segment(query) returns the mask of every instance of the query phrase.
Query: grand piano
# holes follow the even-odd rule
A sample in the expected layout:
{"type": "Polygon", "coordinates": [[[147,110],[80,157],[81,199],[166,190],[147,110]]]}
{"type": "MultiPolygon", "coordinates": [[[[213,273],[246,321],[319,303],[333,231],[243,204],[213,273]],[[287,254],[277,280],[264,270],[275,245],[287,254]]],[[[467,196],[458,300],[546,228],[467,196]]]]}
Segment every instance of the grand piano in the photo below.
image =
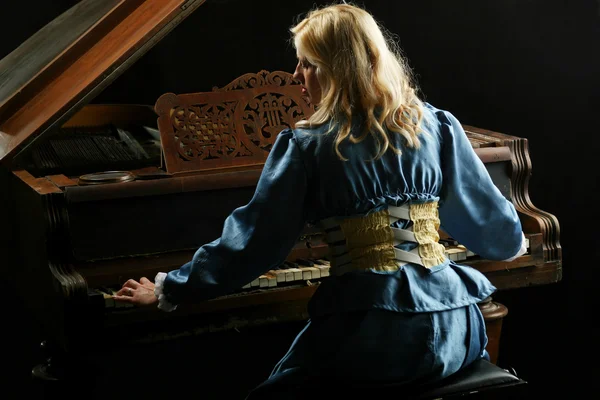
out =
{"type": "MultiPolygon", "coordinates": [[[[227,214],[250,199],[277,133],[313,112],[289,73],[264,70],[234,78],[229,85],[206,92],[177,94],[165,93],[153,105],[91,104],[92,99],[205,1],[191,0],[102,1],[84,0],[57,18],[0,61],[0,180],[7,227],[2,232],[2,267],[11,284],[43,327],[51,348],[68,354],[81,352],[89,342],[106,340],[143,342],[307,319],[306,304],[321,281],[329,277],[326,245],[316,227],[308,226],[279,270],[271,270],[231,294],[210,301],[183,305],[171,313],[116,304],[109,296],[129,278],[152,277],[158,272],[174,269],[189,261],[198,247],[218,237],[227,214]]],[[[469,140],[502,193],[516,205],[528,242],[528,253],[511,262],[496,262],[480,258],[440,231],[450,257],[482,271],[501,291],[558,282],[562,273],[559,221],[553,215],[535,207],[529,199],[528,184],[532,169],[526,139],[465,125],[469,140]]],[[[490,299],[482,304],[490,338],[488,349],[495,361],[502,319],[508,312],[504,306],[490,299]]],[[[35,370],[38,375],[50,375],[52,369],[45,363],[35,370]]]]}

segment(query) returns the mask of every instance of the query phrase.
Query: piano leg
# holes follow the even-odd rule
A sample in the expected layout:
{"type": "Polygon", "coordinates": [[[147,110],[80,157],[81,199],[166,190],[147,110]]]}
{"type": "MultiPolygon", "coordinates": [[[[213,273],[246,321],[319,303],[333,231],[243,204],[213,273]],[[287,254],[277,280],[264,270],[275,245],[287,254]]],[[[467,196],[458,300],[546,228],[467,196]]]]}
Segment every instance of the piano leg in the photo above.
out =
{"type": "Polygon", "coordinates": [[[40,357],[43,361],[33,367],[31,373],[32,378],[43,386],[49,388],[57,388],[63,384],[60,382],[82,382],[89,376],[93,375],[92,367],[80,348],[72,352],[68,352],[61,348],[61,346],[51,341],[45,340],[40,344],[41,353],[40,357]]]}
{"type": "Polygon", "coordinates": [[[60,351],[55,349],[48,341],[45,340],[40,343],[40,348],[44,362],[40,363],[33,367],[32,372],[32,378],[44,381],[56,381],[64,379],[64,369],[61,356],[59,355],[60,351]]]}
{"type": "Polygon", "coordinates": [[[490,360],[493,364],[497,363],[502,325],[502,319],[507,315],[508,311],[507,307],[502,304],[492,301],[491,297],[488,297],[478,305],[483,315],[485,322],[488,339],[488,343],[486,349],[490,356],[490,360]]]}

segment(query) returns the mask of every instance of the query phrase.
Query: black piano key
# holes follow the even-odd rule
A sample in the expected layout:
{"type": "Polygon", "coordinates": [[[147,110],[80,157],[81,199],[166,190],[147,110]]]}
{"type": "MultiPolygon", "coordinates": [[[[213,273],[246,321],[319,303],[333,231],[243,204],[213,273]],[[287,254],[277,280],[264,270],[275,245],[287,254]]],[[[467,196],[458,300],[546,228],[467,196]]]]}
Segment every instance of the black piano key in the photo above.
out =
{"type": "Polygon", "coordinates": [[[96,289],[88,288],[88,304],[92,307],[96,309],[102,309],[105,307],[105,303],[104,294],[96,289]]]}
{"type": "Polygon", "coordinates": [[[314,266],[314,262],[308,259],[298,258],[297,260],[296,258],[296,263],[301,265],[313,267],[314,266]]]}
{"type": "Polygon", "coordinates": [[[294,262],[284,261],[285,269],[294,268],[298,268],[298,264],[294,262]]]}
{"type": "Polygon", "coordinates": [[[453,239],[441,239],[440,238],[439,243],[444,245],[445,247],[452,246],[458,246],[459,242],[453,239]]]}

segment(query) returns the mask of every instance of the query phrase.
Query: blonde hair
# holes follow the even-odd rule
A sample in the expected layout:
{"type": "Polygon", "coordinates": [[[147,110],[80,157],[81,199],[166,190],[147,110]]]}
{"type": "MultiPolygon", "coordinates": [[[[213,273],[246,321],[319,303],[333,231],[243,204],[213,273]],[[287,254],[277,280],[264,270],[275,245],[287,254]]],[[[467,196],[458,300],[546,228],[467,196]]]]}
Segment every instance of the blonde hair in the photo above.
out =
{"type": "Polygon", "coordinates": [[[399,49],[369,13],[358,7],[344,3],[313,10],[300,22],[290,29],[295,48],[306,60],[316,68],[316,76],[321,88],[321,101],[316,106],[316,111],[311,117],[296,124],[300,127],[311,127],[330,122],[331,128],[338,127],[334,149],[341,160],[348,160],[340,153],[339,146],[347,138],[353,143],[361,143],[369,134],[374,137],[378,145],[378,152],[374,158],[380,158],[389,148],[399,155],[402,151],[394,145],[387,131],[402,135],[407,147],[419,148],[420,123],[423,116],[423,103],[417,96],[411,73],[399,49]],[[358,113],[365,115],[364,130],[357,136],[351,132],[352,116],[358,113]]]}

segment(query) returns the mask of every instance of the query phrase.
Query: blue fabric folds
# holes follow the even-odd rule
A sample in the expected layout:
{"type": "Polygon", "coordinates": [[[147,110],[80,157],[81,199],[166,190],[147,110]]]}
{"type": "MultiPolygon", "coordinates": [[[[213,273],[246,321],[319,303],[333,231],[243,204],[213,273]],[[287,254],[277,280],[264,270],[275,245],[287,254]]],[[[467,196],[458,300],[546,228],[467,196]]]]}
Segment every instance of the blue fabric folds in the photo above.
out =
{"type": "Polygon", "coordinates": [[[311,319],[303,330],[297,337],[287,353],[274,368],[270,377],[250,394],[249,399],[275,398],[280,399],[294,398],[295,388],[319,390],[319,386],[333,389],[339,385],[382,384],[393,383],[396,388],[403,384],[424,384],[438,380],[455,372],[479,358],[490,358],[485,350],[486,342],[484,323],[476,304],[467,307],[435,313],[404,314],[374,309],[341,314],[337,314],[311,319]]]}
{"type": "MultiPolygon", "coordinates": [[[[279,134],[267,160],[252,199],[248,204],[235,210],[225,221],[221,237],[212,242],[201,247],[194,255],[191,261],[176,270],[169,272],[164,283],[163,292],[170,303],[177,304],[185,301],[210,299],[230,292],[243,286],[265,272],[281,264],[295,243],[305,224],[305,196],[308,183],[300,153],[292,130],[287,130],[279,134]]],[[[200,221],[197,229],[202,229],[200,221]]]]}
{"type": "MultiPolygon", "coordinates": [[[[316,222],[324,218],[363,215],[394,205],[438,200],[442,228],[472,251],[487,259],[502,260],[515,255],[520,248],[522,237],[519,219],[512,203],[506,200],[495,186],[482,163],[474,152],[459,122],[448,112],[425,105],[421,149],[405,149],[400,135],[393,135],[396,147],[403,150],[400,156],[389,150],[379,160],[372,159],[377,152],[377,143],[368,138],[357,145],[344,141],[339,148],[348,161],[340,160],[334,150],[334,135],[328,134],[329,126],[307,129],[286,130],[280,133],[266,162],[254,196],[248,204],[235,210],[225,221],[221,237],[201,247],[191,261],[177,270],[168,273],[163,290],[168,301],[174,304],[213,298],[233,291],[280,264],[292,248],[306,222],[316,222]]],[[[494,288],[484,275],[474,269],[448,262],[428,270],[412,265],[406,265],[396,272],[384,273],[365,270],[325,280],[311,301],[311,314],[315,316],[343,311],[377,309],[400,312],[421,312],[449,310],[477,303],[492,293],[494,288]]],[[[362,121],[356,117],[357,135],[362,121]]]]}
{"type": "Polygon", "coordinates": [[[378,272],[370,271],[350,272],[340,276],[331,277],[322,283],[320,288],[313,296],[309,304],[309,313],[312,318],[334,313],[362,310],[370,308],[399,312],[411,313],[444,311],[459,308],[480,302],[493,293],[496,288],[481,273],[470,267],[457,265],[452,261],[448,261],[436,271],[432,272],[420,266],[408,264],[403,266],[396,272],[378,272]]]}

